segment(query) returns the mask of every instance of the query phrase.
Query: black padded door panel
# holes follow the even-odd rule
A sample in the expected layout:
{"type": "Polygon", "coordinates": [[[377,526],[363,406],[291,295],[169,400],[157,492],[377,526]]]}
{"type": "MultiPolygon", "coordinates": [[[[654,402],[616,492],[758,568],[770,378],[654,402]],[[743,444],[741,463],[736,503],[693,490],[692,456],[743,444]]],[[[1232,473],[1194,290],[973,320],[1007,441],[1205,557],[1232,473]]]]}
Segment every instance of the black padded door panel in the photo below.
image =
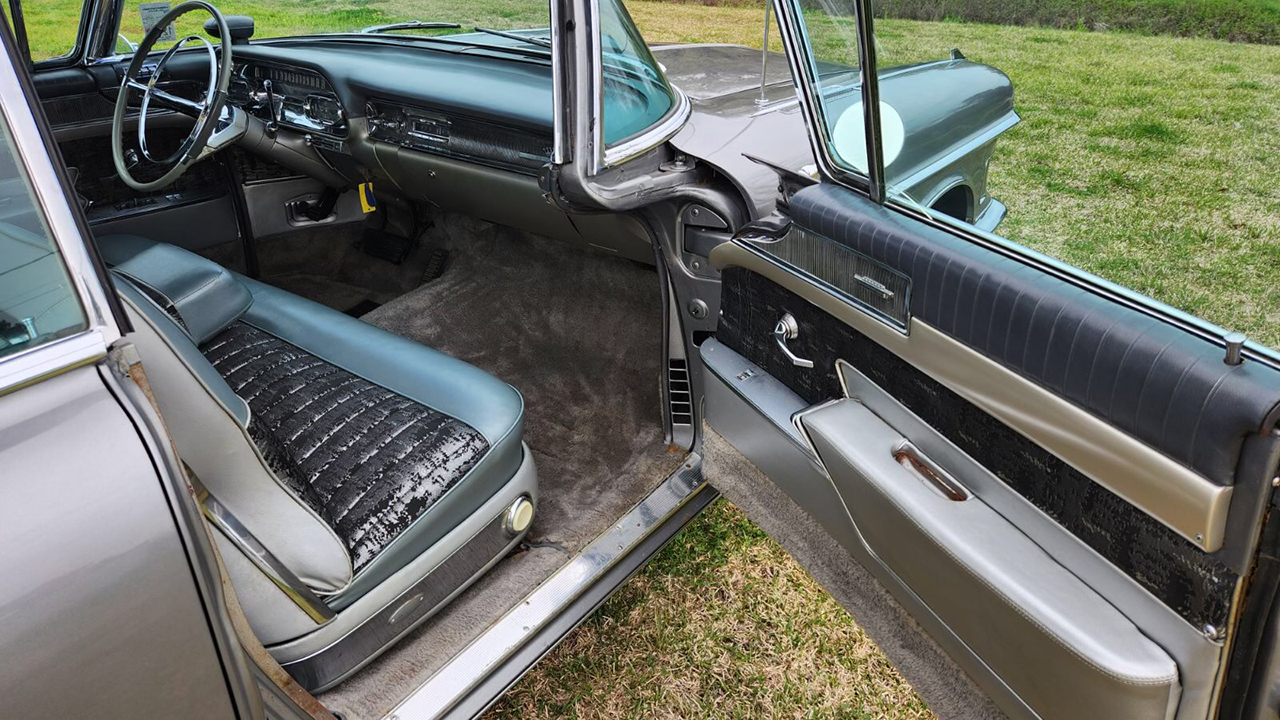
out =
{"type": "Polygon", "coordinates": [[[722,318],[716,339],[762,368],[808,402],[815,405],[840,396],[843,391],[835,369],[838,358],[849,363],[1050,517],[1140,584],[1195,627],[1225,624],[1238,577],[1231,569],[1123,499],[1098,484],[858,332],[789,291],[755,273],[734,266],[723,272],[722,318]],[[794,315],[801,326],[801,342],[793,344],[796,352],[815,362],[813,370],[796,367],[778,350],[770,332],[779,315],[788,312],[794,315]]]}
{"type": "Polygon", "coordinates": [[[1052,391],[1220,485],[1232,485],[1242,443],[1248,435],[1266,432],[1280,401],[1280,371],[1259,362],[1225,365],[1223,348],[1150,315],[1109,300],[1017,260],[873,204],[841,186],[822,184],[802,190],[791,199],[790,210],[796,224],[904,272],[911,280],[911,314],[1052,391]]]}

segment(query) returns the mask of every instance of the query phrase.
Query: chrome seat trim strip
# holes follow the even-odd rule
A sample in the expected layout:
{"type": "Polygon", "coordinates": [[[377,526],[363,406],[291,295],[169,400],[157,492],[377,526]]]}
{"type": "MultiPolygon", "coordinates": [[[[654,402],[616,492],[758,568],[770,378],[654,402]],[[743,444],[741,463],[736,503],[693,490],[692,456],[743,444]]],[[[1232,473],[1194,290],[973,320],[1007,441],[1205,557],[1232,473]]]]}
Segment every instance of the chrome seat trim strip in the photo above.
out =
{"type": "Polygon", "coordinates": [[[701,458],[692,452],[680,467],[609,529],[600,535],[404,699],[386,716],[384,720],[428,720],[443,716],[494,670],[510,657],[650,534],[706,487],[700,471],[701,458]]]}

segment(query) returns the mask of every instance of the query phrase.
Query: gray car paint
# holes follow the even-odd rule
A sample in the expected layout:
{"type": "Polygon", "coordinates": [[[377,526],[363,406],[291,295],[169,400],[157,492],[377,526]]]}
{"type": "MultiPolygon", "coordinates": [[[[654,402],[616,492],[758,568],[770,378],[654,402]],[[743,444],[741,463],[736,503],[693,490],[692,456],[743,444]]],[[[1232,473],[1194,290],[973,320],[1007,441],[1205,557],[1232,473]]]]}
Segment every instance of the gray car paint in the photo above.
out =
{"type": "Polygon", "coordinates": [[[0,556],[0,649],[0,692],[7,718],[58,717],[235,718],[227,681],[174,516],[150,455],[121,405],[104,385],[97,368],[89,365],[0,397],[0,556]]]}
{"type": "MultiPolygon", "coordinates": [[[[707,44],[657,45],[652,49],[671,83],[689,95],[694,111],[685,126],[671,141],[676,148],[720,168],[733,179],[760,217],[772,211],[777,195],[777,176],[772,170],[745,157],[744,152],[797,172],[814,163],[803,116],[799,106],[785,55],[769,52],[766,75],[761,83],[761,51],[744,46],[707,44]]],[[[1003,206],[990,200],[986,190],[986,171],[996,136],[1016,124],[1011,83],[1001,71],[960,58],[887,69],[880,73],[881,99],[899,110],[907,132],[903,152],[890,166],[902,192],[914,202],[928,207],[957,184],[970,187],[975,201],[967,220],[989,230],[1003,217],[1003,206]]],[[[849,91],[830,98],[832,112],[858,100],[856,69],[825,63],[823,75],[849,74],[849,91]]]]}

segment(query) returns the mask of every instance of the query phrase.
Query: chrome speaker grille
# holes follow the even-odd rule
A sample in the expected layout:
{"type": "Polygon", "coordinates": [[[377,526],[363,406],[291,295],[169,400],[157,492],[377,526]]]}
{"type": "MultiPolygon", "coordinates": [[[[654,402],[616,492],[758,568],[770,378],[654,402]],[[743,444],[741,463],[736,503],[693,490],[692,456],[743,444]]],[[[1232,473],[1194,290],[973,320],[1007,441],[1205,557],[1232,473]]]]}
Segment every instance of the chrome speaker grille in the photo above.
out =
{"type": "Polygon", "coordinates": [[[793,225],[791,230],[779,240],[748,240],[748,244],[827,285],[872,314],[903,331],[907,328],[910,312],[910,297],[911,281],[908,276],[873,259],[866,255],[820,235],[793,225]]]}

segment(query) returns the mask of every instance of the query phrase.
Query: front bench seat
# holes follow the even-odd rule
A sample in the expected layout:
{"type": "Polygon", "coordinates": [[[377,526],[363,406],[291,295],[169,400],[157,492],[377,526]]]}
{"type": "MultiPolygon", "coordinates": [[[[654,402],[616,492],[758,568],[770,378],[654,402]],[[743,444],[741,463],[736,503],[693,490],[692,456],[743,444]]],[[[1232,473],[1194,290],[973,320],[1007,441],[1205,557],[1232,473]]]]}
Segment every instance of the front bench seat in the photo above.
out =
{"type": "Polygon", "coordinates": [[[218,542],[254,630],[290,672],[313,691],[334,685],[434,611],[422,599],[413,623],[386,611],[463,546],[477,547],[430,585],[441,604],[514,546],[528,529],[516,533],[502,518],[524,498],[536,502],[535,472],[522,440],[523,403],[517,390],[473,366],[310,301],[234,273],[180,248],[133,236],[99,237],[98,244],[136,329],[135,336],[158,402],[181,457],[212,493],[274,555],[339,615],[320,628],[221,537],[218,542]]]}

